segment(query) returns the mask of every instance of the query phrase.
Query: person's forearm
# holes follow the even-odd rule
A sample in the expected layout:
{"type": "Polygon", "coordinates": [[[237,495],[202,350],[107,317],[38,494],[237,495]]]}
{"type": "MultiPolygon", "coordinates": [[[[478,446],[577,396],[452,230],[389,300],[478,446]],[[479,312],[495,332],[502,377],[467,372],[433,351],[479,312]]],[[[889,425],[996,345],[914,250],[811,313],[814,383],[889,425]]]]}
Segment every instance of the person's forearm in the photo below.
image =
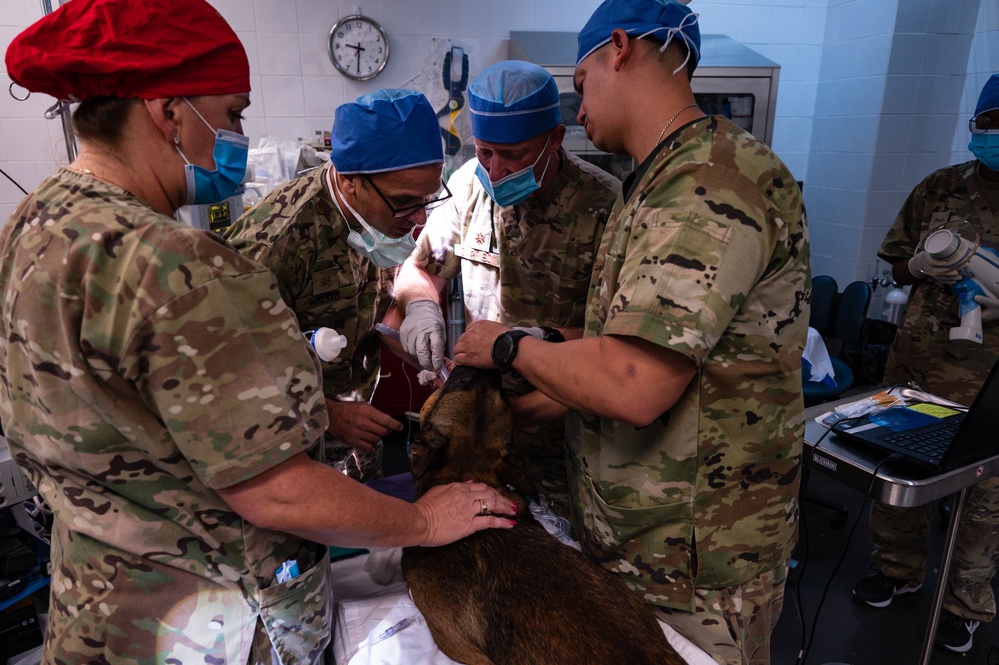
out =
{"type": "Polygon", "coordinates": [[[540,391],[536,390],[522,396],[511,398],[510,403],[515,425],[518,429],[542,425],[554,422],[565,417],[566,407],[547,396],[540,391]]]}
{"type": "Polygon", "coordinates": [[[427,300],[438,301],[446,285],[446,280],[429,272],[416,261],[411,255],[400,268],[395,283],[395,299],[400,309],[404,312],[407,305],[412,302],[419,300],[427,300]]]}
{"type": "Polygon", "coordinates": [[[623,421],[638,426],[648,425],[672,406],[683,393],[696,371],[692,362],[681,355],[632,337],[599,336],[561,343],[547,343],[531,338],[520,339],[519,350],[512,367],[533,385],[554,400],[574,410],[623,421]]]}
{"type": "Polygon", "coordinates": [[[389,334],[384,331],[380,333],[380,339],[383,345],[397,356],[417,369],[421,367],[417,359],[406,353],[399,338],[399,332],[403,319],[403,313],[398,304],[393,304],[388,310],[381,323],[388,328],[394,330],[394,334],[389,334]]]}
{"type": "Polygon", "coordinates": [[[323,544],[347,547],[358,546],[409,546],[422,544],[426,540],[427,522],[422,512],[413,504],[372,490],[330,467],[312,460],[303,453],[280,464],[274,471],[230,489],[220,490],[219,494],[239,514],[258,527],[290,533],[323,544]]]}

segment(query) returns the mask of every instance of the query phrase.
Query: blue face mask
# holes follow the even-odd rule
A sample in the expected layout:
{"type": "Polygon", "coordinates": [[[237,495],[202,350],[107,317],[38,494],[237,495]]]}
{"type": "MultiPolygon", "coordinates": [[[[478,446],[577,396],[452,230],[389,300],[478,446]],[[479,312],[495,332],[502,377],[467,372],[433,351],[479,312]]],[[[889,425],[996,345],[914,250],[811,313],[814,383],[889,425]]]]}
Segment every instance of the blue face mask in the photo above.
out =
{"type": "Polygon", "coordinates": [[[999,132],[988,132],[981,134],[973,134],[969,143],[968,148],[981,163],[987,168],[993,171],[999,171],[999,132]]]}
{"type": "Polygon", "coordinates": [[[494,183],[490,181],[489,175],[482,166],[480,162],[476,167],[476,175],[489,197],[499,205],[505,207],[520,204],[541,187],[539,181],[543,181],[545,174],[550,163],[550,157],[539,180],[534,175],[534,168],[543,156],[547,155],[547,149],[550,139],[550,134],[544,148],[533,164],[517,172],[508,175],[494,183]]]}
{"type": "MultiPolygon", "coordinates": [[[[353,248],[367,258],[378,268],[386,268],[401,265],[410,255],[416,246],[414,235],[417,226],[411,232],[400,238],[391,238],[373,228],[366,221],[347,201],[340,191],[332,168],[327,172],[334,188],[348,210],[354,218],[363,228],[362,233],[349,228],[347,243],[353,248]]],[[[334,202],[339,210],[339,203],[334,195],[334,202]]]]}
{"type": "MultiPolygon", "coordinates": [[[[234,195],[239,189],[246,171],[249,145],[249,138],[235,132],[218,129],[215,133],[213,156],[216,168],[210,171],[202,167],[192,164],[180,150],[179,146],[174,146],[186,162],[185,171],[187,187],[187,205],[213,204],[223,201],[234,195]]],[[[212,127],[186,98],[187,103],[210,130],[212,127]]]]}

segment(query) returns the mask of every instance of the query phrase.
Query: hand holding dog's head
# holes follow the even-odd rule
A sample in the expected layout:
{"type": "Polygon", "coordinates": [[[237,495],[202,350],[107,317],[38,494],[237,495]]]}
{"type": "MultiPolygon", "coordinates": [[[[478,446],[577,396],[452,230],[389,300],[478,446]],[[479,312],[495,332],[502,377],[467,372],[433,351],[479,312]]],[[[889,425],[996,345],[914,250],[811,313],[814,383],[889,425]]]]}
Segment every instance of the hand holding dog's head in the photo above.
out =
{"type": "Polygon", "coordinates": [[[466,366],[457,366],[444,386],[430,396],[421,411],[421,427],[410,447],[410,460],[418,497],[434,485],[471,479],[495,486],[511,485],[526,495],[534,495],[533,488],[527,479],[521,463],[512,450],[513,422],[510,408],[501,386],[501,374],[494,370],[481,370],[466,366]]]}

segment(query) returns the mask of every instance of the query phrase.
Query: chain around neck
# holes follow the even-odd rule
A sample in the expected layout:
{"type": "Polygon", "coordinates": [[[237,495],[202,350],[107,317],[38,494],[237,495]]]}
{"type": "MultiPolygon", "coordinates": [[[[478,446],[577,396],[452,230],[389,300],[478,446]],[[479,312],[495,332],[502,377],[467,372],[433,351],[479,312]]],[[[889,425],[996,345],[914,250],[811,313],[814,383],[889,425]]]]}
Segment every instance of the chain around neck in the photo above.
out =
{"type": "Polygon", "coordinates": [[[687,109],[697,106],[696,102],[687,105],[678,110],[670,119],[665,125],[662,130],[656,143],[657,146],[662,140],[667,130],[670,126],[677,118],[681,113],[687,109]]]}

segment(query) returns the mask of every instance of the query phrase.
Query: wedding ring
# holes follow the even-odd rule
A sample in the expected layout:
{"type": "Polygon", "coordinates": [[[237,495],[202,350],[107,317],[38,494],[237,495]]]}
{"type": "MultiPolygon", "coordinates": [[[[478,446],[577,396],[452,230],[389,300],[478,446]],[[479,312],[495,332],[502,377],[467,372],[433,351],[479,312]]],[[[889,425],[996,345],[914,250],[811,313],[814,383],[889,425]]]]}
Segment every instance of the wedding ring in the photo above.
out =
{"type": "Polygon", "coordinates": [[[483,516],[488,514],[488,502],[484,500],[480,500],[480,507],[479,516],[483,516]]]}

